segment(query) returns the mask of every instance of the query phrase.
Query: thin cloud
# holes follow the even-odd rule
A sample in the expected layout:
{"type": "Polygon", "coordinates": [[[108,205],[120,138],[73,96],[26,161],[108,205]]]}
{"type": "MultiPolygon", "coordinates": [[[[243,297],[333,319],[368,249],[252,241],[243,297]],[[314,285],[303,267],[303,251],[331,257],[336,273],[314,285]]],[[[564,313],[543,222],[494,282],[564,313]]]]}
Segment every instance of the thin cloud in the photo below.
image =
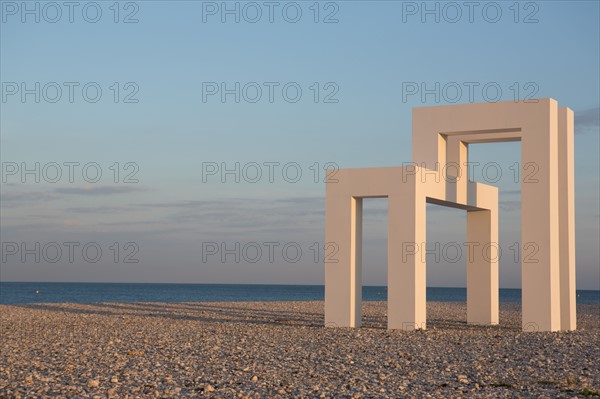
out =
{"type": "Polygon", "coordinates": [[[54,189],[54,192],[61,194],[70,195],[102,196],[112,195],[117,194],[121,194],[146,191],[146,189],[140,187],[128,185],[123,185],[119,186],[97,186],[75,187],[63,187],[54,189]]]}
{"type": "Polygon", "coordinates": [[[173,223],[180,225],[192,226],[201,231],[210,231],[212,236],[235,233],[252,234],[269,232],[273,235],[275,231],[291,234],[310,231],[320,228],[324,221],[325,206],[324,199],[312,197],[256,198],[238,198],[231,198],[146,204],[142,204],[138,206],[162,209],[168,213],[161,218],[167,225],[173,223]]]}
{"type": "Polygon", "coordinates": [[[108,206],[98,206],[96,207],[70,207],[65,209],[65,211],[70,213],[91,214],[110,214],[128,212],[134,210],[130,207],[108,206]]]}
{"type": "Polygon", "coordinates": [[[0,196],[1,200],[3,206],[12,206],[19,205],[24,203],[43,202],[58,199],[60,196],[54,193],[42,191],[33,191],[31,192],[2,192],[0,196]]]}
{"type": "Polygon", "coordinates": [[[288,198],[283,198],[274,200],[274,202],[278,203],[291,204],[317,204],[325,206],[324,205],[325,201],[325,197],[290,197],[288,198]]]}
{"type": "Polygon", "coordinates": [[[206,211],[215,210],[226,210],[223,212],[229,212],[233,209],[244,210],[242,209],[250,210],[258,208],[279,208],[293,206],[305,206],[309,205],[324,209],[326,199],[317,197],[296,197],[268,199],[260,198],[234,197],[236,198],[228,198],[205,200],[194,200],[171,202],[145,203],[133,204],[136,206],[152,208],[159,208],[206,211]]]}
{"type": "Polygon", "coordinates": [[[229,198],[227,199],[205,200],[192,200],[172,202],[144,203],[134,204],[135,206],[151,208],[161,208],[184,209],[198,209],[214,207],[222,207],[226,205],[242,204],[246,202],[257,201],[257,199],[241,198],[229,198]]]}
{"type": "Polygon", "coordinates": [[[575,133],[586,133],[600,130],[600,107],[590,109],[586,110],[575,113],[575,133]]]}
{"type": "Polygon", "coordinates": [[[3,190],[0,194],[0,198],[2,206],[11,207],[16,207],[28,204],[46,202],[62,199],[66,196],[80,195],[89,196],[104,196],[146,191],[145,188],[134,186],[90,186],[88,187],[66,187],[56,188],[51,190],[37,189],[30,191],[21,191],[3,190]]]}

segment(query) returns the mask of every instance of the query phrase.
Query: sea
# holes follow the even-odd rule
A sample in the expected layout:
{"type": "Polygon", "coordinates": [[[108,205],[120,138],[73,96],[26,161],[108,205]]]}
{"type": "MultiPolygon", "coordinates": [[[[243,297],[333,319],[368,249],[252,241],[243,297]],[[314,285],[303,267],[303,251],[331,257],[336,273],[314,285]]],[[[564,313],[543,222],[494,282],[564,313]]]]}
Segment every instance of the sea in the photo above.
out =
{"type": "MultiPolygon", "coordinates": [[[[33,282],[0,282],[0,304],[57,303],[69,302],[75,303],[122,302],[235,302],[258,301],[319,301],[324,299],[324,285],[260,285],[238,284],[173,284],[151,283],[63,283],[33,282]]],[[[427,287],[427,301],[450,302],[466,302],[466,288],[427,287]]],[[[387,299],[387,288],[379,286],[363,286],[362,297],[364,301],[381,301],[387,299]]],[[[577,290],[577,303],[588,304],[600,304],[600,290],[577,290]]],[[[499,289],[499,302],[521,302],[521,289],[499,289]]]]}

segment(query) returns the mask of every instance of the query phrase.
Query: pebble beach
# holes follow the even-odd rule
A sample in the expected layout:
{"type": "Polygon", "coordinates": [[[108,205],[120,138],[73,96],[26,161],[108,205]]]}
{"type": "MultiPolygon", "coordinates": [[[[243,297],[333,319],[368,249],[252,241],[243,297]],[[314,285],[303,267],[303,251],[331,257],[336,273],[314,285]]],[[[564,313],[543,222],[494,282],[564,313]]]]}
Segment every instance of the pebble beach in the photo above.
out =
{"type": "Polygon", "coordinates": [[[499,326],[476,326],[466,324],[466,304],[451,302],[428,302],[428,329],[419,331],[386,330],[386,302],[364,302],[363,307],[363,326],[357,329],[324,327],[323,301],[300,302],[133,303],[0,305],[0,398],[197,398],[502,398],[572,398],[600,396],[600,304],[578,304],[578,330],[573,332],[527,333],[521,331],[520,304],[501,302],[499,326]]]}

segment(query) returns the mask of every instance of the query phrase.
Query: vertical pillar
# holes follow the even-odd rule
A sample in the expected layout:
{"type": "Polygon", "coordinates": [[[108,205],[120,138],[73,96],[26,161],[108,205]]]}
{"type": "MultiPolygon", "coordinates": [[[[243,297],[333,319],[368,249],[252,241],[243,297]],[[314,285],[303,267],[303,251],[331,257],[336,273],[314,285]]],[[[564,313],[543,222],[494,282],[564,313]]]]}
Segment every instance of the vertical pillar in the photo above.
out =
{"type": "Polygon", "coordinates": [[[560,330],[576,330],[576,295],[575,248],[574,207],[574,120],[573,111],[565,107],[559,109],[558,122],[559,122],[558,133],[559,184],[559,224],[560,228],[559,239],[560,260],[559,264],[560,286],[560,313],[561,317],[560,330]]]}
{"type": "Polygon", "coordinates": [[[388,328],[407,330],[426,329],[426,265],[425,258],[426,228],[426,203],[424,195],[420,196],[414,182],[403,185],[401,195],[390,195],[388,199],[388,328]]]}
{"type": "Polygon", "coordinates": [[[498,324],[499,318],[499,308],[498,297],[499,293],[498,278],[498,209],[489,210],[467,211],[467,240],[468,244],[467,263],[467,323],[489,325],[498,324]]]}
{"type": "Polygon", "coordinates": [[[352,197],[351,202],[351,260],[350,264],[351,274],[351,326],[356,327],[361,326],[362,285],[362,224],[363,198],[352,197]]]}
{"type": "Polygon", "coordinates": [[[326,198],[326,246],[333,246],[337,251],[332,257],[325,262],[325,325],[329,327],[360,327],[361,283],[362,205],[362,200],[348,196],[341,183],[328,183],[326,198]]]}
{"type": "Polygon", "coordinates": [[[560,329],[559,249],[558,174],[558,111],[556,101],[549,99],[539,100],[538,109],[532,108],[527,125],[523,127],[524,133],[522,139],[522,300],[522,326],[524,331],[556,331],[560,329]]]}
{"type": "Polygon", "coordinates": [[[350,198],[346,198],[339,185],[328,183],[326,187],[326,220],[325,247],[332,246],[337,249],[337,253],[325,261],[325,325],[329,327],[351,327],[351,273],[350,269],[351,245],[351,205],[350,198]]]}
{"type": "Polygon", "coordinates": [[[446,181],[446,200],[460,204],[466,204],[467,200],[468,168],[467,169],[468,155],[468,145],[461,140],[460,137],[450,137],[446,138],[447,148],[447,163],[444,170],[446,181]]]}

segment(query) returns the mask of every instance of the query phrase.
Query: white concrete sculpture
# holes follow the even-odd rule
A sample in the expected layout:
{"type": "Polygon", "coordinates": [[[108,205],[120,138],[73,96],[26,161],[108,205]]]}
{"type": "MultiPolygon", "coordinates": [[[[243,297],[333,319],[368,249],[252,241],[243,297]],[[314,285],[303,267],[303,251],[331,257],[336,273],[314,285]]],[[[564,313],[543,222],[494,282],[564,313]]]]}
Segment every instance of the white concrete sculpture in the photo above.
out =
{"type": "Polygon", "coordinates": [[[423,107],[413,109],[413,162],[411,166],[330,171],[326,189],[326,243],[335,247],[336,253],[325,261],[325,326],[358,327],[361,323],[362,198],[388,197],[388,329],[426,329],[426,268],[424,245],[426,241],[426,202],[467,210],[467,238],[469,254],[467,258],[467,322],[487,325],[498,324],[498,191],[496,187],[468,181],[466,166],[469,143],[522,141],[522,168],[535,170],[522,179],[522,245],[534,244],[537,251],[535,258],[522,262],[522,327],[524,331],[576,330],[575,281],[573,112],[567,108],[559,108],[554,99],[541,99],[534,102],[509,102],[423,107]]]}

